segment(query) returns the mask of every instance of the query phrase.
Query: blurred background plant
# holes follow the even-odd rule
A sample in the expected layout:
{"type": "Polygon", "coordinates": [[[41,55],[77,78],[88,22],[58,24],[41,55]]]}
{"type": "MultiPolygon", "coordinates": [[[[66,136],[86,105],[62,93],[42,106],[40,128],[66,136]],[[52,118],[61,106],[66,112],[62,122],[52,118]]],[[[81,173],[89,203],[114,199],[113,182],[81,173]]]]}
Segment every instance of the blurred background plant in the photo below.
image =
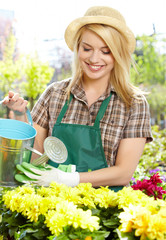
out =
{"type": "Polygon", "coordinates": [[[142,89],[147,92],[148,92],[147,99],[150,106],[150,109],[152,125],[159,125],[161,129],[166,127],[165,119],[166,99],[166,51],[165,53],[166,47],[166,39],[158,36],[157,34],[153,34],[150,36],[143,35],[141,36],[137,36],[137,44],[136,49],[134,53],[134,61],[136,62],[136,66],[138,71],[138,74],[133,67],[131,70],[131,79],[134,84],[142,89]]]}
{"type": "Polygon", "coordinates": [[[160,177],[162,181],[162,186],[166,191],[166,129],[159,130],[159,126],[156,125],[152,127],[152,132],[154,139],[153,141],[145,145],[145,149],[134,174],[131,183],[131,185],[136,183],[137,180],[141,180],[147,179],[154,174],[159,173],[160,177]]]}

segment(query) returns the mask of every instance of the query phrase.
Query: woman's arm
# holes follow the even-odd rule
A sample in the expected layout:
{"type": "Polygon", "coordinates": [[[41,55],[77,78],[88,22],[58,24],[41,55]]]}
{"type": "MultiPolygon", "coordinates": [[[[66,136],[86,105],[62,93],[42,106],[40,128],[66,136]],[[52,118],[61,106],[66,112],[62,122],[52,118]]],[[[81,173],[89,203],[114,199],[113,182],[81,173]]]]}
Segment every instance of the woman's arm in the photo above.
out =
{"type": "Polygon", "coordinates": [[[122,139],[120,143],[117,155],[115,166],[110,167],[99,170],[94,171],[85,173],[80,173],[80,181],[81,183],[86,182],[91,182],[93,187],[102,186],[123,186],[127,185],[130,181],[133,174],[138,164],[140,158],[143,152],[144,147],[146,140],[146,138],[129,138],[125,139],[122,139]]]}
{"type": "MultiPolygon", "coordinates": [[[[48,130],[35,123],[34,122],[33,127],[36,129],[37,133],[36,138],[35,136],[34,148],[39,151],[39,152],[44,153],[44,148],[43,146],[45,138],[48,137],[48,130]]],[[[34,153],[32,153],[31,162],[34,162],[32,161],[40,156],[34,153]]]]}
{"type": "MultiPolygon", "coordinates": [[[[32,173],[25,171],[24,174],[32,179],[36,179],[35,183],[39,185],[48,186],[53,181],[58,183],[62,183],[72,187],[76,186],[80,183],[86,183],[91,182],[93,187],[106,186],[124,186],[129,183],[138,163],[141,155],[143,151],[146,139],[147,138],[136,138],[132,139],[125,139],[121,140],[119,148],[115,166],[94,171],[90,172],[83,173],[73,172],[72,173],[64,172],[56,168],[52,168],[46,171],[42,171],[37,169],[35,169],[30,166],[29,167],[32,173]]],[[[42,134],[42,140],[44,139],[42,134]]]]}

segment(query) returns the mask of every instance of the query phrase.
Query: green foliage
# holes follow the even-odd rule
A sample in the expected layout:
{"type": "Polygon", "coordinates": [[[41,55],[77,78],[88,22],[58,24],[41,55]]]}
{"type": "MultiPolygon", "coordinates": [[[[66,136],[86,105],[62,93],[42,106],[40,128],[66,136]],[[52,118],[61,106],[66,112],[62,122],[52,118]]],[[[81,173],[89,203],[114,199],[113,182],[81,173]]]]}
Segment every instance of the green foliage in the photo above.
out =
{"type": "Polygon", "coordinates": [[[0,61],[0,88],[2,91],[2,92],[6,93],[15,86],[14,83],[16,79],[21,79],[20,71],[19,67],[19,63],[17,62],[14,63],[14,62],[10,60],[5,60],[7,61],[0,61]]]}
{"type": "Polygon", "coordinates": [[[166,54],[160,50],[161,48],[161,44],[164,43],[165,45],[165,40],[163,39],[159,41],[156,35],[148,36],[145,35],[137,37],[137,45],[136,50],[134,54],[134,59],[138,72],[136,72],[134,68],[131,68],[131,81],[137,86],[150,93],[147,98],[150,106],[150,110],[151,116],[155,120],[155,124],[160,124],[160,120],[161,118],[160,114],[163,113],[163,119],[165,115],[166,103],[166,89],[165,85],[166,77],[166,54]],[[160,48],[158,47],[160,44],[160,48]]]}
{"type": "Polygon", "coordinates": [[[38,221],[36,223],[34,222],[30,222],[19,213],[15,212],[11,212],[10,210],[3,209],[2,218],[3,216],[3,223],[1,223],[0,228],[0,234],[1,234],[7,237],[8,236],[9,236],[14,239],[19,239],[33,240],[38,239],[45,240],[49,234],[50,236],[51,234],[50,232],[44,223],[45,218],[44,220],[43,216],[40,216],[38,221]]]}
{"type": "Polygon", "coordinates": [[[30,100],[31,109],[34,104],[34,100],[44,91],[47,85],[50,81],[53,75],[54,69],[50,67],[48,63],[44,63],[37,57],[26,56],[28,57],[21,56],[15,61],[14,57],[16,45],[16,39],[12,32],[8,36],[4,52],[3,59],[0,63],[0,89],[4,94],[7,94],[9,90],[19,91],[30,100]],[[19,85],[19,90],[18,88],[19,85]]]}
{"type": "Polygon", "coordinates": [[[136,170],[134,174],[134,178],[139,180],[143,179],[147,176],[149,177],[153,171],[153,170],[157,169],[156,172],[157,170],[164,179],[165,179],[165,173],[163,170],[165,169],[166,172],[166,129],[160,131],[158,126],[154,126],[152,127],[153,141],[145,145],[144,151],[142,157],[141,157],[138,165],[136,170]]]}
{"type": "Polygon", "coordinates": [[[137,65],[138,70],[139,74],[135,73],[134,69],[131,70],[131,77],[133,82],[137,85],[144,84],[145,86],[149,86],[159,84],[163,85],[165,84],[166,64],[166,55],[160,52],[157,47],[158,41],[155,35],[151,36],[148,36],[144,35],[142,36],[138,36],[137,39],[137,45],[136,50],[134,55],[134,59],[137,65]]]}
{"type": "Polygon", "coordinates": [[[0,88],[2,91],[2,92],[6,94],[8,91],[14,87],[14,83],[16,79],[20,80],[21,78],[21,68],[20,61],[18,60],[14,60],[14,55],[16,40],[15,36],[11,33],[10,33],[7,39],[6,45],[4,51],[3,59],[4,60],[0,61],[0,88]]]}
{"type": "Polygon", "coordinates": [[[162,119],[163,121],[165,116],[166,102],[166,85],[162,86],[158,84],[158,86],[156,83],[155,87],[153,86],[149,87],[150,93],[147,97],[148,102],[150,106],[150,109],[151,117],[156,118],[156,124],[160,124],[160,120],[162,119]]]}
{"type": "Polygon", "coordinates": [[[87,236],[91,236],[93,240],[104,240],[109,236],[109,232],[101,231],[97,231],[91,232],[86,229],[79,229],[81,228],[75,229],[69,226],[67,226],[66,228],[65,226],[65,231],[63,233],[56,237],[57,236],[51,236],[47,238],[50,240],[72,240],[76,239],[85,240],[85,239],[87,236]]]}
{"type": "Polygon", "coordinates": [[[47,85],[50,81],[53,75],[54,69],[50,67],[48,63],[44,63],[40,61],[38,57],[34,57],[28,56],[26,59],[25,70],[24,68],[25,76],[25,80],[22,84],[21,87],[23,94],[29,98],[31,102],[31,108],[33,107],[34,101],[38,96],[40,94],[44,91],[47,85]]]}

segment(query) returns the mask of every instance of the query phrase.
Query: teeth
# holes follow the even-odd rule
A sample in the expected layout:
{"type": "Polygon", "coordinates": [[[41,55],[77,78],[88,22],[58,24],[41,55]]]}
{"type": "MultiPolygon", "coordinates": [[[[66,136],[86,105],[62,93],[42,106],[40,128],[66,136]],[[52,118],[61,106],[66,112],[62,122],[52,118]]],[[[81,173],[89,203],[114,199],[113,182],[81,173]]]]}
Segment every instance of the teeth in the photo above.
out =
{"type": "Polygon", "coordinates": [[[94,66],[90,65],[92,69],[97,70],[101,68],[101,66],[94,66]]]}

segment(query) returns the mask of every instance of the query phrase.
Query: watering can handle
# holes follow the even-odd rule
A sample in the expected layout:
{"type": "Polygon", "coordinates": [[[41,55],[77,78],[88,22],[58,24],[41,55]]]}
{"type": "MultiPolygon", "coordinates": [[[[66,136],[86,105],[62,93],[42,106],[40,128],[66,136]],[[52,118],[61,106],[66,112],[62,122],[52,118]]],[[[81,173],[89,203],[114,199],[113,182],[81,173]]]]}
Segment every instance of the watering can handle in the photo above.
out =
{"type": "Polygon", "coordinates": [[[26,113],[28,121],[28,123],[32,126],[33,126],[33,122],[29,109],[27,107],[26,113]]]}

